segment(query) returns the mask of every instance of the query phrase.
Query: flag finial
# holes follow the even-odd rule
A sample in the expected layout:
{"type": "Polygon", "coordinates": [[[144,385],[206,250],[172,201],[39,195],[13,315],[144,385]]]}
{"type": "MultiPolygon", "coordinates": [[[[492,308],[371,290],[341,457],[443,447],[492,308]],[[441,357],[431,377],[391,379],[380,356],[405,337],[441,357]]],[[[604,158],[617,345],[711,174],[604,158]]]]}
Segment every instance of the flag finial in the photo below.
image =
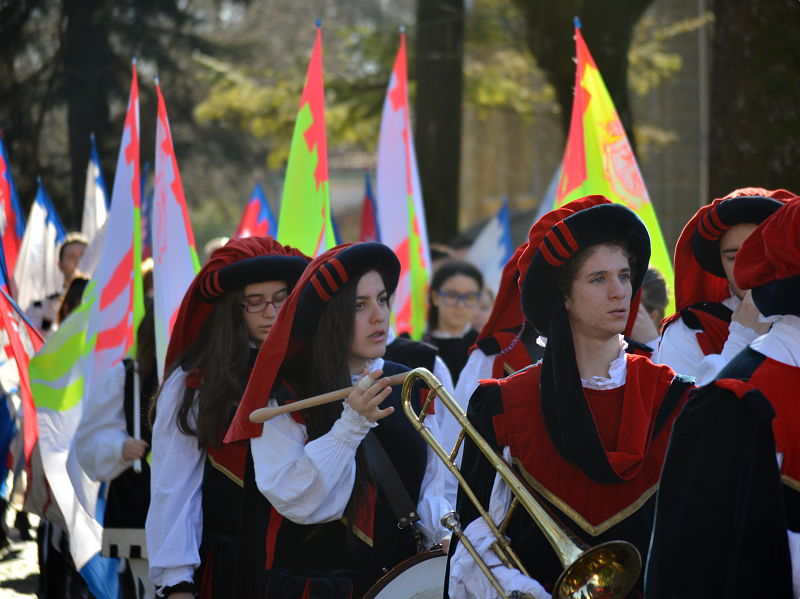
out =
{"type": "Polygon", "coordinates": [[[577,16],[575,16],[573,20],[575,28],[577,29],[581,29],[582,25],[580,18],[577,16]]]}

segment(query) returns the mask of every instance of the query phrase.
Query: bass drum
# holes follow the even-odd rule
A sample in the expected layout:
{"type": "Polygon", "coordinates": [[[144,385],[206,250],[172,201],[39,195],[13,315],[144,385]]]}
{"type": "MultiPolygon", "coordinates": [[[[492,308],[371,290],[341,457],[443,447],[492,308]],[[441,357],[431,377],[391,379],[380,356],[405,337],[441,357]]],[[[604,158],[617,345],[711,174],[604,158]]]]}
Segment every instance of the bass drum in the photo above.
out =
{"type": "Polygon", "coordinates": [[[445,575],[447,560],[446,554],[440,549],[434,549],[414,556],[402,562],[377,581],[364,596],[363,599],[442,599],[444,591],[445,575]]]}

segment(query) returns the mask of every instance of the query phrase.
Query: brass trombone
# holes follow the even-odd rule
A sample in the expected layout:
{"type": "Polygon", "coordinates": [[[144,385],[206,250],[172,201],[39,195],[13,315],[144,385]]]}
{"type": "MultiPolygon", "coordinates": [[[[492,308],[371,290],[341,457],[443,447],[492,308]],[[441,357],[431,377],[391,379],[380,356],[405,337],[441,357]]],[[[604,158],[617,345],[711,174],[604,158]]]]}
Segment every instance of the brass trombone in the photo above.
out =
{"type": "MultiPolygon", "coordinates": [[[[408,373],[402,388],[402,401],[404,412],[414,427],[456,478],[462,489],[490,528],[496,539],[491,547],[505,566],[519,569],[525,576],[529,575],[503,533],[518,503],[523,506],[548,540],[565,569],[554,586],[552,594],[553,599],[621,598],[627,596],[638,578],[641,568],[641,557],[636,547],[625,541],[610,541],[590,548],[562,525],[543,507],[536,500],[505,461],[495,452],[469,422],[464,411],[436,378],[426,368],[417,368],[408,373]],[[454,461],[466,434],[486,457],[515,496],[501,526],[496,525],[463,477],[454,461]],[[449,454],[433,436],[424,423],[429,403],[434,396],[438,396],[445,408],[451,412],[462,428],[454,448],[449,454]],[[420,413],[416,413],[411,403],[411,388],[417,380],[422,380],[431,391],[420,413]]],[[[456,535],[500,596],[506,598],[527,596],[516,591],[504,589],[462,530],[456,512],[450,512],[442,518],[442,524],[456,535]]]]}

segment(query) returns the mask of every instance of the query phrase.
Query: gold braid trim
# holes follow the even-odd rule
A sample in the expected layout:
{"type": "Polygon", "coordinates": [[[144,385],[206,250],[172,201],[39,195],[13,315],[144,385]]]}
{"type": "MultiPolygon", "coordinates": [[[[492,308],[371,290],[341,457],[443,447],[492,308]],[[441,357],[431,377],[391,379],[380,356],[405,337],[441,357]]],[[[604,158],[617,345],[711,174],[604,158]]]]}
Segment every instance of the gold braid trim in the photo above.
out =
{"type": "Polygon", "coordinates": [[[638,499],[622,510],[599,524],[594,526],[579,513],[560,498],[541,484],[527,472],[518,458],[512,458],[513,463],[519,470],[526,482],[538,493],[567,516],[584,531],[592,536],[596,536],[606,531],[627,518],[643,506],[656,492],[658,488],[658,484],[645,491],[638,499]]]}
{"type": "Polygon", "coordinates": [[[209,454],[207,454],[210,461],[213,467],[222,473],[240,487],[243,487],[243,480],[235,475],[235,474],[218,462],[209,454]]]}
{"type": "Polygon", "coordinates": [[[781,482],[796,491],[800,493],[800,481],[798,481],[785,474],[781,476],[781,482]]]}

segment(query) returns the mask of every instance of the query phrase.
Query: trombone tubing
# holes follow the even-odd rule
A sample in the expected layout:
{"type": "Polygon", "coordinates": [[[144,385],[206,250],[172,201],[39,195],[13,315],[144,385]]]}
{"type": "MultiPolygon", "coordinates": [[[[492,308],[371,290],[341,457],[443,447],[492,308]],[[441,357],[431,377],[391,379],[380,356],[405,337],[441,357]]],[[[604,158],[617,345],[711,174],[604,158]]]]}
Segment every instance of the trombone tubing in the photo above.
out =
{"type": "Polygon", "coordinates": [[[466,494],[497,538],[499,543],[510,552],[518,569],[528,575],[506,538],[493,521],[445,450],[419,419],[410,402],[410,389],[416,379],[422,379],[436,394],[442,401],[443,405],[450,411],[466,434],[475,444],[540,528],[562,563],[565,567],[574,562],[583,552],[583,548],[576,545],[554,520],[535,499],[507,464],[475,429],[468,420],[465,412],[438,380],[425,368],[417,368],[410,372],[403,385],[402,399],[404,411],[414,426],[455,477],[466,494]]]}

